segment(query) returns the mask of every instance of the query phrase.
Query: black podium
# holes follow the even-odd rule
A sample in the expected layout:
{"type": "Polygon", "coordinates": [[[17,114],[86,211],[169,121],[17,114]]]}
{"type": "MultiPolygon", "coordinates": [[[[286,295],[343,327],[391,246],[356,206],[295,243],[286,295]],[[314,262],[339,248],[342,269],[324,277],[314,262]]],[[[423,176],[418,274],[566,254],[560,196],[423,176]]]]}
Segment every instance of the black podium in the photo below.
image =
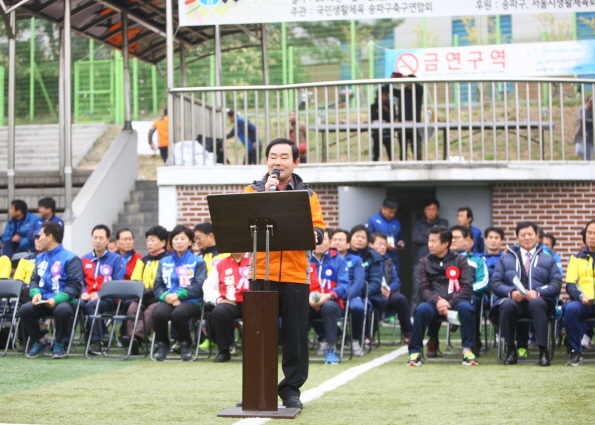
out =
{"type": "Polygon", "coordinates": [[[296,408],[278,408],[277,386],[278,382],[278,293],[269,289],[269,251],[286,251],[313,250],[315,246],[313,224],[308,191],[283,191],[281,192],[247,193],[223,195],[209,195],[207,199],[214,231],[217,236],[217,247],[219,252],[253,252],[252,268],[253,278],[250,291],[244,293],[243,322],[243,360],[242,407],[229,407],[217,415],[221,417],[244,417],[295,418],[301,410],[296,408]],[[257,252],[265,252],[265,268],[264,291],[256,290],[257,252]]]}

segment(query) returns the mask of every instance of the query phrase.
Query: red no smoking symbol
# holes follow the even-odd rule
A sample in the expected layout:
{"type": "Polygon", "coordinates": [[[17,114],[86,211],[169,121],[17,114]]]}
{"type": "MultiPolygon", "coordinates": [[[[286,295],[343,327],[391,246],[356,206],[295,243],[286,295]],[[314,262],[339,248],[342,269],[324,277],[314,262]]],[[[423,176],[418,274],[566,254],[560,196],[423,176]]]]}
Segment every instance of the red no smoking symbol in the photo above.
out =
{"type": "Polygon", "coordinates": [[[408,53],[404,53],[398,57],[395,63],[395,67],[396,71],[402,73],[403,75],[416,74],[418,67],[418,61],[415,55],[408,53]]]}

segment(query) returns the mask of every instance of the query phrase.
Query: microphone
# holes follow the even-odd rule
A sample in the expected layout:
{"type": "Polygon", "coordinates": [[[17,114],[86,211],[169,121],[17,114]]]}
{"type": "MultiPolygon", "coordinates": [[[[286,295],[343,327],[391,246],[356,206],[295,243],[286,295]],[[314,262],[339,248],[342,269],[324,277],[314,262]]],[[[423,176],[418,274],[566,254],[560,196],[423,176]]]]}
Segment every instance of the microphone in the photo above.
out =
{"type": "MultiPolygon", "coordinates": [[[[273,169],[271,174],[275,176],[277,180],[280,176],[280,170],[276,169],[273,169]]],[[[277,191],[277,186],[271,186],[270,189],[270,191],[277,191]]]]}

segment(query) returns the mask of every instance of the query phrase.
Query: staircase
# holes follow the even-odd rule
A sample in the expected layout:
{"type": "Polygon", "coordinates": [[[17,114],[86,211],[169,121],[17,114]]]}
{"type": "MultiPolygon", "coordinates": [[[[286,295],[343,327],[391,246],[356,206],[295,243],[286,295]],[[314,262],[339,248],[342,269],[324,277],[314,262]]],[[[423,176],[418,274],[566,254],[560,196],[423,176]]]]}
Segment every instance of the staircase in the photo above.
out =
{"type": "Polygon", "coordinates": [[[113,225],[114,233],[119,229],[126,228],[130,229],[134,233],[135,239],[135,250],[143,255],[147,253],[145,233],[149,228],[158,225],[159,219],[158,208],[158,187],[156,181],[140,181],[136,180],[135,189],[131,194],[130,199],[125,204],[124,212],[119,214],[118,222],[113,225]]]}

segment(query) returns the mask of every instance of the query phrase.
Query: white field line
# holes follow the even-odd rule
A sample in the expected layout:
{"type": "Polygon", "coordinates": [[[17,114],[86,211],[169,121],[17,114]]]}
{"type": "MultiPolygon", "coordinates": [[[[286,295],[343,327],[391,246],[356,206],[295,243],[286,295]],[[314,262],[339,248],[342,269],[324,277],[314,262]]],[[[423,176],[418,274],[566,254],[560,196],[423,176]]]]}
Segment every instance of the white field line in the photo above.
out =
{"type": "MultiPolygon", "coordinates": [[[[403,347],[384,355],[371,361],[349,369],[334,377],[315,388],[306,391],[301,394],[300,399],[304,404],[320,397],[327,392],[332,391],[347,383],[362,374],[374,368],[382,365],[408,352],[408,346],[403,347]]],[[[257,425],[266,423],[271,418],[249,418],[238,421],[233,425],[257,425]]]]}

